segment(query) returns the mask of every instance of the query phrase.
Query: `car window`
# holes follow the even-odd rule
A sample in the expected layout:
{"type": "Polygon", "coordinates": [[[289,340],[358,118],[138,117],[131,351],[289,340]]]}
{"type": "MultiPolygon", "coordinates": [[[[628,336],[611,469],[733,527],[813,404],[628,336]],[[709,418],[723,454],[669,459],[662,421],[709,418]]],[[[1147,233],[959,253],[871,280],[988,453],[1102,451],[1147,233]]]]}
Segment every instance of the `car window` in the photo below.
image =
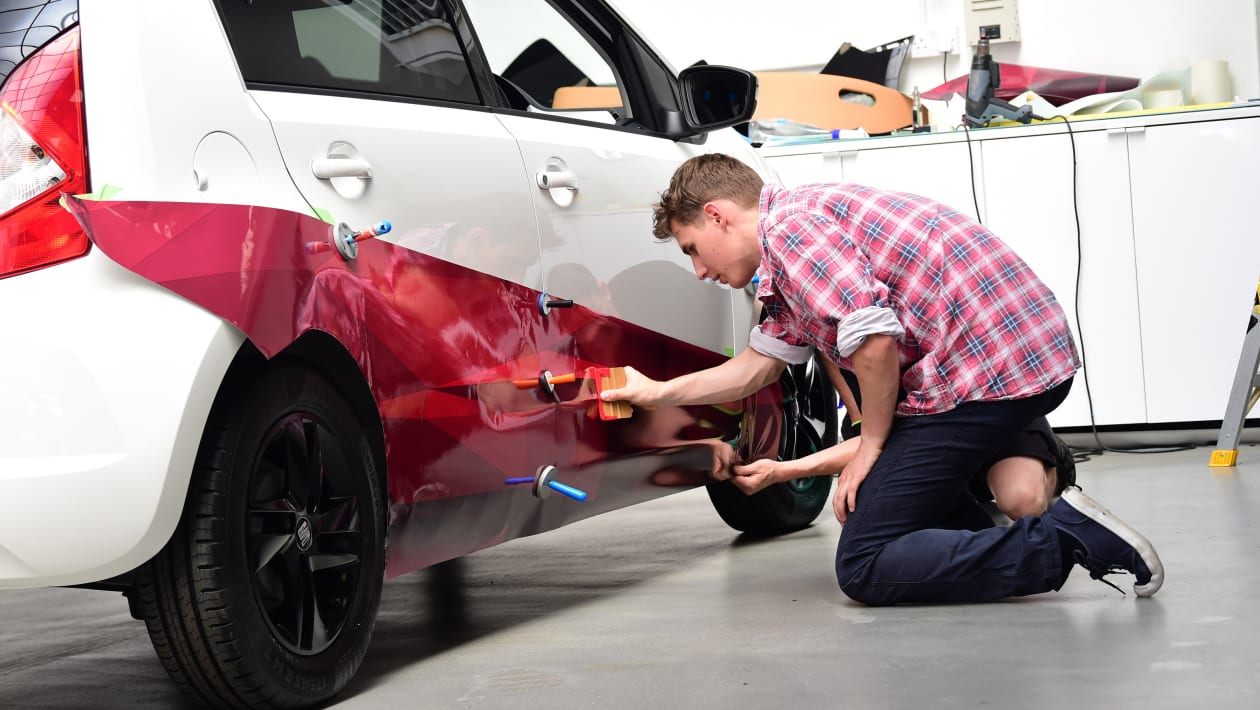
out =
{"type": "Polygon", "coordinates": [[[467,62],[449,20],[443,0],[217,0],[244,79],[251,83],[332,89],[478,104],[480,99],[467,62]]]}
{"type": "Polygon", "coordinates": [[[616,72],[601,48],[586,37],[545,0],[463,0],[463,4],[494,74],[508,83],[508,90],[517,90],[528,98],[534,110],[579,111],[594,109],[588,117],[595,121],[606,122],[612,117],[610,113],[622,114],[623,94],[616,72]]]}

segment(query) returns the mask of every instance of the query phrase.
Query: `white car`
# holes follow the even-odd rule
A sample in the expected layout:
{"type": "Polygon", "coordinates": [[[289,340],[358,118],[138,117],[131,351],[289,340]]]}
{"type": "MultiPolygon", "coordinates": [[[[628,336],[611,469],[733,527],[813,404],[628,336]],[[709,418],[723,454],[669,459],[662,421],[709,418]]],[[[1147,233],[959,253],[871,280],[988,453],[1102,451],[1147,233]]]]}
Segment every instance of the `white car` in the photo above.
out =
{"type": "MultiPolygon", "coordinates": [[[[790,369],[781,383],[742,403],[635,413],[630,419],[604,421],[591,396],[600,368],[629,365],[661,378],[713,365],[744,345],[756,317],[751,294],[697,279],[676,245],[651,238],[650,206],[682,160],[705,151],[725,151],[767,171],[732,125],[747,121],[755,104],[755,78],[739,69],[699,66],[676,74],[601,0],[53,0],[0,6],[0,289],[0,588],[78,585],[124,592],[174,681],[198,700],[216,706],[302,706],[326,701],[354,675],[370,638],[383,579],[592,515],[705,483],[714,446],[739,445],[745,456],[798,456],[835,441],[835,394],[813,366],[790,369]]],[[[743,496],[727,484],[709,486],[720,515],[737,529],[769,533],[806,527],[828,501],[829,477],[743,496]]]]}

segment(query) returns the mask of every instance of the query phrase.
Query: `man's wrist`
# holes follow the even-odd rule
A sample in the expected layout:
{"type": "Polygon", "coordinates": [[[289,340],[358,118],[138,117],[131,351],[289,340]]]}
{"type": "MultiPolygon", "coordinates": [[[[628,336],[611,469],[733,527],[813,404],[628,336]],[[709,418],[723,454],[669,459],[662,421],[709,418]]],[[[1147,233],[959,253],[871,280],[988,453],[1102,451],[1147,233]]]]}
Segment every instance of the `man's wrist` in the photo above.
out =
{"type": "Polygon", "coordinates": [[[677,392],[678,388],[677,384],[678,378],[658,382],[654,406],[659,407],[676,406],[678,396],[677,392]]]}
{"type": "Polygon", "coordinates": [[[797,468],[799,465],[798,460],[780,461],[777,466],[775,466],[772,478],[775,483],[785,483],[797,479],[804,474],[797,468]]]}

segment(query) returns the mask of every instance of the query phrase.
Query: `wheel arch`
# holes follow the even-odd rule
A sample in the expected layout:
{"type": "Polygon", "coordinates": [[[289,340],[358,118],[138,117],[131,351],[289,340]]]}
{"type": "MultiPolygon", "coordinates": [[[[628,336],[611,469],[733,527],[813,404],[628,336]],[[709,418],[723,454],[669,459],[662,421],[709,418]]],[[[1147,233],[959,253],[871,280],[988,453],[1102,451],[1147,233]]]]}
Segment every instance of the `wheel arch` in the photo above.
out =
{"type": "Polygon", "coordinates": [[[388,506],[388,472],[383,425],[378,407],[365,377],[357,362],[340,341],[326,332],[312,329],[306,331],[269,361],[249,339],[244,342],[228,370],[212,408],[210,421],[214,420],[224,407],[230,406],[248,386],[258,378],[267,367],[284,362],[295,362],[319,372],[350,402],[355,416],[368,436],[382,491],[387,492],[384,503],[388,506]]]}

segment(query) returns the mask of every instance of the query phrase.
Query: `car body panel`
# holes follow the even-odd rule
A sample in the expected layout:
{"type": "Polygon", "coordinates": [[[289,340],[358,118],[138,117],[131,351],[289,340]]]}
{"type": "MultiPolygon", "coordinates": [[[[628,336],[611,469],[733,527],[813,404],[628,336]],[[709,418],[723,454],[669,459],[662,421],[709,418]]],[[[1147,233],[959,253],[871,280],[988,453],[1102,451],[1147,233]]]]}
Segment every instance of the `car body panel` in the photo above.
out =
{"type": "Polygon", "coordinates": [[[272,122],[281,151],[295,183],[311,204],[357,229],[388,220],[396,228],[382,239],[520,284],[539,288],[539,250],[534,210],[528,196],[520,153],[514,140],[489,111],[355,97],[325,96],[289,92],[252,90],[251,95],[272,122]],[[312,161],[330,154],[351,154],[371,165],[372,177],[319,179],[312,174],[312,161]]]}
{"type": "Polygon", "coordinates": [[[651,207],[681,161],[703,151],[695,146],[603,125],[564,122],[528,115],[501,115],[503,123],[519,142],[526,167],[536,178],[531,190],[539,217],[546,291],[718,353],[731,346],[730,290],[697,279],[688,260],[672,241],[657,241],[651,234],[651,207]],[[536,177],[550,166],[563,165],[577,183],[576,188],[542,189],[536,177]]]}
{"type": "Polygon", "coordinates": [[[80,32],[92,199],[73,201],[95,242],[90,254],[77,260],[0,282],[6,320],[0,343],[5,398],[0,409],[0,587],[90,583],[123,574],[155,555],[176,527],[210,407],[245,341],[272,357],[313,329],[333,335],[355,360],[380,412],[388,466],[391,519],[390,575],[703,482],[715,441],[735,439],[742,415],[777,418],[776,401],[639,413],[628,421],[604,422],[589,417],[591,391],[580,383],[558,387],[554,399],[509,381],[627,363],[661,378],[712,365],[745,342],[753,308],[750,294],[696,281],[675,246],[651,239],[647,207],[675,164],[695,152],[722,149],[767,172],[764,165],[732,130],[678,144],[655,134],[592,126],[559,117],[529,119],[498,108],[247,87],[213,2],[82,0],[80,32]],[[589,182],[576,211],[549,205],[536,185],[536,162],[564,152],[589,182]],[[307,243],[327,242],[332,226],[315,214],[360,228],[388,219],[397,227],[386,237],[361,243],[359,259],[346,263],[335,251],[309,252],[307,243]],[[373,176],[360,191],[313,176],[311,162],[347,145],[372,164],[373,176]],[[557,465],[559,479],[592,493],[586,504],[503,484],[506,477],[531,476],[541,465],[557,465]],[[577,300],[575,307],[538,312],[543,290],[577,300]],[[676,313],[699,307],[691,328],[676,313]],[[584,267],[590,279],[564,277],[584,267]]]}
{"type": "Polygon", "coordinates": [[[252,204],[302,211],[310,209],[288,175],[271,126],[246,90],[212,2],[155,2],[151,0],[81,0],[80,29],[89,160],[94,192],[107,188],[120,199],[252,204]],[[221,150],[211,165],[207,149],[226,136],[243,147],[225,155],[221,150]],[[195,170],[201,167],[204,189],[195,170]]]}
{"type": "Polygon", "coordinates": [[[546,315],[538,308],[538,291],[380,240],[362,241],[356,260],[308,247],[332,236],[329,224],[302,214],[252,206],[99,201],[68,198],[68,203],[99,249],[124,266],[202,306],[240,328],[265,355],[274,356],[311,329],[326,332],[341,342],[359,365],[381,412],[388,466],[392,540],[389,573],[396,574],[486,546],[701,483],[712,460],[712,447],[738,437],[743,403],[717,407],[676,408],[640,413],[629,420],[605,422],[591,416],[593,390],[580,381],[556,387],[554,398],[538,387],[517,387],[515,380],[535,380],[544,369],[558,374],[626,364],[667,377],[719,363],[722,356],[581,307],[555,309],[546,315]],[[560,497],[534,498],[528,489],[504,484],[507,478],[533,475],[541,465],[556,465],[563,480],[591,494],[584,504],[560,497]],[[223,234],[246,234],[249,239],[235,242],[218,238],[223,234]],[[591,344],[583,357],[574,345],[582,340],[591,344]]]}
{"type": "Polygon", "coordinates": [[[213,397],[245,336],[220,318],[126,270],[96,252],[80,259],[0,282],[0,301],[4,306],[4,327],[0,329],[0,492],[0,587],[71,584],[113,577],[141,564],[163,547],[180,515],[195,454],[213,397]]]}

